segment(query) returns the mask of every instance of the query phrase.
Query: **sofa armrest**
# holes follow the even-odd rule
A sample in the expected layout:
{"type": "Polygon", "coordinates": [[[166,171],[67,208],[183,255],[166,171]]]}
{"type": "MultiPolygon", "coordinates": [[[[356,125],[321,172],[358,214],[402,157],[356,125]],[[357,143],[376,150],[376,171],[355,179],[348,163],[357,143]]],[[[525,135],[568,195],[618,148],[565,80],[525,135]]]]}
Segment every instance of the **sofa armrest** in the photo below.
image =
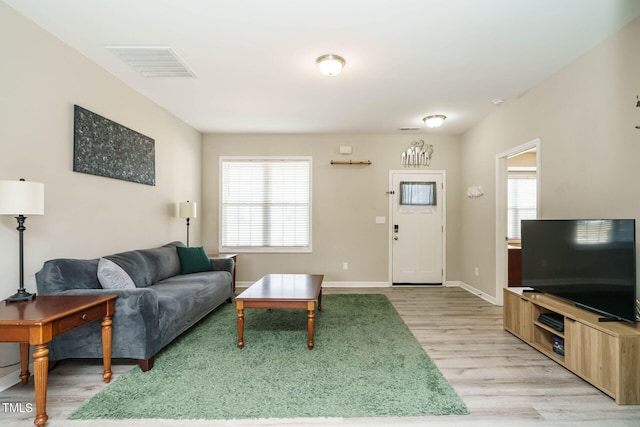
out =
{"type": "Polygon", "coordinates": [[[153,289],[147,288],[134,288],[132,289],[72,289],[54,294],[57,295],[117,295],[118,297],[115,301],[115,310],[116,316],[121,317],[127,316],[133,314],[137,315],[141,314],[143,318],[156,323],[153,325],[157,330],[157,324],[159,316],[158,311],[158,298],[157,294],[153,289]]]}
{"type": "MultiPolygon", "coordinates": [[[[115,301],[115,310],[113,318],[113,343],[112,358],[122,357],[138,359],[148,359],[160,349],[161,339],[159,324],[158,296],[156,291],[150,288],[136,288],[132,289],[72,289],[54,294],[57,295],[117,295],[118,297],[115,301]]],[[[54,355],[54,360],[72,357],[102,357],[99,353],[93,354],[89,353],[78,355],[79,351],[72,342],[65,345],[58,345],[59,354],[54,355]]],[[[86,347],[94,347],[100,350],[101,336],[99,332],[82,338],[90,341],[86,347]]],[[[73,330],[58,337],[62,341],[72,340],[77,341],[78,337],[73,337],[73,330]]],[[[95,332],[99,331],[99,322],[94,326],[95,332]]]]}
{"type": "Polygon", "coordinates": [[[233,277],[234,265],[234,260],[231,258],[222,257],[220,258],[209,258],[211,262],[212,267],[214,271],[228,271],[233,277]]]}

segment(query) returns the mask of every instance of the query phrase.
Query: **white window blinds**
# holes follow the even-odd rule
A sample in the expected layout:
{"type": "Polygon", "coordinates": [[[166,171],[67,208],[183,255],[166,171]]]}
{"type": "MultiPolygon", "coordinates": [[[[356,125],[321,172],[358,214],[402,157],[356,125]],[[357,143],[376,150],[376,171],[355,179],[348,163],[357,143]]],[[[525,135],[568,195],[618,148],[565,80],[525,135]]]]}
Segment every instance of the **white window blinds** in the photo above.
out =
{"type": "Polygon", "coordinates": [[[308,252],[311,248],[311,197],[311,158],[223,158],[221,160],[221,251],[255,251],[308,252]]]}
{"type": "Polygon", "coordinates": [[[535,175],[529,174],[516,174],[510,173],[508,179],[508,228],[507,233],[509,239],[521,239],[521,225],[520,221],[524,219],[536,219],[537,215],[536,211],[537,201],[536,193],[537,189],[536,179],[535,175]]]}

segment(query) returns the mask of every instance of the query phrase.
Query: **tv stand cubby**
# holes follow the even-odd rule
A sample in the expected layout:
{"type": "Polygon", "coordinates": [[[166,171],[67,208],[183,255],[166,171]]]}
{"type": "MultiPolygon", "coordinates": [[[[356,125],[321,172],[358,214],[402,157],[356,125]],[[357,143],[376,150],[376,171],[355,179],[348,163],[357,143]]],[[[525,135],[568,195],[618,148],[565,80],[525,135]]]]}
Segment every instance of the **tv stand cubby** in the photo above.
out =
{"type": "Polygon", "coordinates": [[[640,404],[640,328],[629,323],[613,322],[599,322],[600,315],[577,307],[561,299],[542,293],[526,292],[527,288],[504,288],[504,312],[503,325],[506,330],[613,398],[617,404],[640,404]],[[539,321],[540,314],[548,314],[559,316],[563,327],[557,329],[539,321]],[[557,345],[564,344],[564,355],[561,348],[554,352],[554,339],[557,345]]]}

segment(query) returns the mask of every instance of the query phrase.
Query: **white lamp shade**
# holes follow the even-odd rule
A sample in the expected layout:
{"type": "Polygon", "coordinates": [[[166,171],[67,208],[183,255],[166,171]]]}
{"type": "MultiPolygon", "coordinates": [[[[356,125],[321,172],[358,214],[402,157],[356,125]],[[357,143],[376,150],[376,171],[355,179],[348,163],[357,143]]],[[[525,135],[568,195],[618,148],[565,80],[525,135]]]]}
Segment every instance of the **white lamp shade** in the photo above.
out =
{"type": "Polygon", "coordinates": [[[179,205],[179,217],[182,218],[196,218],[197,216],[197,204],[196,202],[192,202],[186,201],[188,202],[180,202],[179,205]]]}
{"type": "Polygon", "coordinates": [[[44,184],[36,182],[20,181],[0,181],[0,215],[44,215],[44,184]]]}
{"type": "Polygon", "coordinates": [[[341,57],[337,55],[323,55],[317,59],[316,63],[322,74],[326,76],[334,76],[340,73],[342,69],[345,64],[345,60],[341,57]]]}

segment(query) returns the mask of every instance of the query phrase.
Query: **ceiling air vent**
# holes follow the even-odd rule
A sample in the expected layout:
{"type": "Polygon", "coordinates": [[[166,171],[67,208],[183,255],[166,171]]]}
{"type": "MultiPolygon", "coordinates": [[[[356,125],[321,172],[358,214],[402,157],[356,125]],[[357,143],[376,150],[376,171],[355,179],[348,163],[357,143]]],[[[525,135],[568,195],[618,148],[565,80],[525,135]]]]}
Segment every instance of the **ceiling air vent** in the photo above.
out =
{"type": "Polygon", "coordinates": [[[402,127],[398,129],[401,131],[416,131],[420,129],[419,127],[402,127]]]}
{"type": "Polygon", "coordinates": [[[184,63],[170,47],[140,46],[106,46],[107,49],[116,55],[145,77],[149,78],[158,77],[197,77],[184,63]]]}

